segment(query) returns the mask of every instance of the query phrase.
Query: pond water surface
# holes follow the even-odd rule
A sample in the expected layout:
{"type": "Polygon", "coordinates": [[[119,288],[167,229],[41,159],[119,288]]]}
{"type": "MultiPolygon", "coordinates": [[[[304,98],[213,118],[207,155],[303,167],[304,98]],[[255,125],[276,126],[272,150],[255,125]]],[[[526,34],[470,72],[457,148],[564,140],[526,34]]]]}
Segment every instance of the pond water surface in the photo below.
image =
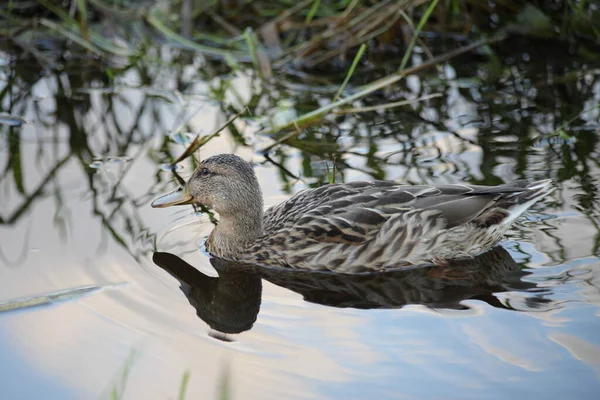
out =
{"type": "MultiPolygon", "coordinates": [[[[285,119],[326,102],[333,94],[312,91],[296,77],[281,78],[282,85],[266,86],[248,70],[229,78],[208,75],[206,61],[163,48],[156,58],[123,70],[112,80],[84,62],[61,73],[41,73],[30,63],[16,62],[7,54],[2,55],[1,110],[29,121],[18,127],[6,117],[0,131],[0,387],[3,399],[175,399],[186,384],[186,398],[285,399],[345,398],[416,399],[597,398],[600,388],[600,219],[598,191],[600,148],[598,141],[600,86],[599,71],[586,67],[533,68],[520,59],[508,60],[491,87],[486,81],[491,73],[475,60],[447,64],[431,76],[412,77],[384,96],[408,99],[439,92],[441,97],[400,109],[338,116],[265,156],[261,151],[273,141],[257,133],[265,116],[272,120],[285,119]],[[410,183],[469,183],[496,184],[517,179],[553,178],[558,189],[515,225],[500,248],[489,255],[445,270],[419,269],[369,277],[314,276],[300,273],[288,276],[268,271],[237,271],[210,260],[200,245],[213,226],[208,217],[188,208],[151,209],[151,200],[178,185],[167,164],[182,153],[191,136],[187,132],[208,134],[247,104],[255,117],[240,120],[200,150],[199,158],[228,151],[253,161],[267,205],[277,204],[301,189],[327,183],[335,166],[336,180],[387,179],[410,183]],[[552,135],[571,118],[568,135],[552,135]]],[[[195,166],[189,158],[176,173],[187,179],[195,166]]],[[[355,106],[378,104],[384,94],[370,98],[355,106]]]]}

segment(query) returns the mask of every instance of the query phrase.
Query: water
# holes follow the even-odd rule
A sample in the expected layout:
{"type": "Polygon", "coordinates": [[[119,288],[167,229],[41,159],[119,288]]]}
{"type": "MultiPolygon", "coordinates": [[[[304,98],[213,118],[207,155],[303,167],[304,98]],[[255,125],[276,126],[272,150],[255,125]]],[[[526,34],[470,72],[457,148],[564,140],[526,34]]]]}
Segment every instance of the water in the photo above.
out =
{"type": "MultiPolygon", "coordinates": [[[[11,119],[0,127],[0,355],[0,387],[5,399],[81,399],[105,397],[163,399],[176,397],[188,375],[187,398],[217,398],[225,393],[236,399],[375,398],[547,398],[595,398],[600,388],[600,238],[598,140],[600,81],[597,71],[561,60],[549,68],[515,56],[502,67],[497,85],[488,84],[491,67],[476,59],[458,60],[432,75],[411,78],[388,93],[373,96],[357,106],[430,94],[443,93],[429,102],[386,111],[345,115],[308,130],[305,136],[264,156],[259,152],[273,142],[257,134],[263,115],[274,121],[305,112],[332,97],[333,93],[316,94],[292,76],[282,76],[275,86],[264,85],[249,71],[241,71],[231,79],[211,75],[204,63],[175,50],[162,49],[163,63],[142,59],[110,80],[100,71],[75,65],[60,73],[41,73],[32,61],[12,61],[8,53],[3,55],[1,108],[11,119]],[[417,269],[370,277],[283,275],[269,270],[237,271],[211,262],[199,246],[212,227],[208,217],[189,208],[151,209],[150,200],[178,185],[169,163],[176,159],[190,140],[189,132],[208,134],[247,104],[256,118],[240,121],[201,149],[200,157],[231,151],[253,161],[268,205],[276,204],[301,189],[320,185],[332,178],[334,162],[336,180],[393,179],[410,183],[470,183],[495,184],[519,178],[554,178],[559,189],[512,229],[502,247],[487,257],[447,269],[417,269]],[[565,123],[566,136],[551,134],[565,123]],[[9,121],[28,121],[19,127],[9,121]]],[[[175,172],[187,179],[195,163],[188,159],[175,172]]]]}

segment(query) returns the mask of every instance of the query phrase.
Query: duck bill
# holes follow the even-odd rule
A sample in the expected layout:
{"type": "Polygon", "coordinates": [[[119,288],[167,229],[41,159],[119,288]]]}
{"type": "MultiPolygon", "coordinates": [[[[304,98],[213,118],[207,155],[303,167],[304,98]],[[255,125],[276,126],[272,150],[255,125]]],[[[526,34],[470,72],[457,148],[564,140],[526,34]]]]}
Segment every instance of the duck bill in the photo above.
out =
{"type": "Polygon", "coordinates": [[[187,188],[183,187],[162,196],[153,201],[150,205],[154,208],[161,208],[179,205],[193,204],[193,198],[188,192],[187,188]]]}

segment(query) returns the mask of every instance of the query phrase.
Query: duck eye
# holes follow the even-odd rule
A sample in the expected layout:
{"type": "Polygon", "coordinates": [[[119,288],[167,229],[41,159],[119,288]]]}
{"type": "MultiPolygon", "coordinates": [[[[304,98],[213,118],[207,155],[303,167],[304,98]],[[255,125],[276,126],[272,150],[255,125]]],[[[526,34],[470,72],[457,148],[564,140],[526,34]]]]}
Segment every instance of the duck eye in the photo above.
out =
{"type": "Polygon", "coordinates": [[[206,176],[210,174],[210,170],[207,168],[203,168],[201,171],[201,175],[204,176],[206,176]]]}

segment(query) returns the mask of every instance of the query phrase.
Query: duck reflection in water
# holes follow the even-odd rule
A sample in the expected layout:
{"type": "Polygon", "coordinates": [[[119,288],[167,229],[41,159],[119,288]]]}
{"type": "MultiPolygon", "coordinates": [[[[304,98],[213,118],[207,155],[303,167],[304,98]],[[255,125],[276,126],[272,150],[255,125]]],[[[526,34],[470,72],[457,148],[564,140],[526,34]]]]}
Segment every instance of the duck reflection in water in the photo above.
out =
{"type": "Polygon", "coordinates": [[[543,296],[544,291],[531,282],[521,279],[530,273],[522,270],[506,250],[501,247],[495,247],[490,251],[474,258],[454,261],[448,266],[427,266],[406,268],[373,274],[353,275],[269,268],[211,258],[210,262],[220,277],[209,277],[175,255],[164,252],[154,252],[153,262],[179,280],[181,290],[195,309],[198,316],[212,328],[211,336],[229,341],[227,334],[236,334],[251,329],[256,320],[260,309],[263,279],[302,295],[306,301],[333,307],[348,307],[362,309],[400,308],[410,304],[420,304],[431,308],[468,309],[461,301],[471,299],[480,300],[496,308],[514,309],[499,300],[494,294],[510,291],[520,291],[535,292],[526,298],[527,309],[537,309],[550,301],[543,296]]]}

